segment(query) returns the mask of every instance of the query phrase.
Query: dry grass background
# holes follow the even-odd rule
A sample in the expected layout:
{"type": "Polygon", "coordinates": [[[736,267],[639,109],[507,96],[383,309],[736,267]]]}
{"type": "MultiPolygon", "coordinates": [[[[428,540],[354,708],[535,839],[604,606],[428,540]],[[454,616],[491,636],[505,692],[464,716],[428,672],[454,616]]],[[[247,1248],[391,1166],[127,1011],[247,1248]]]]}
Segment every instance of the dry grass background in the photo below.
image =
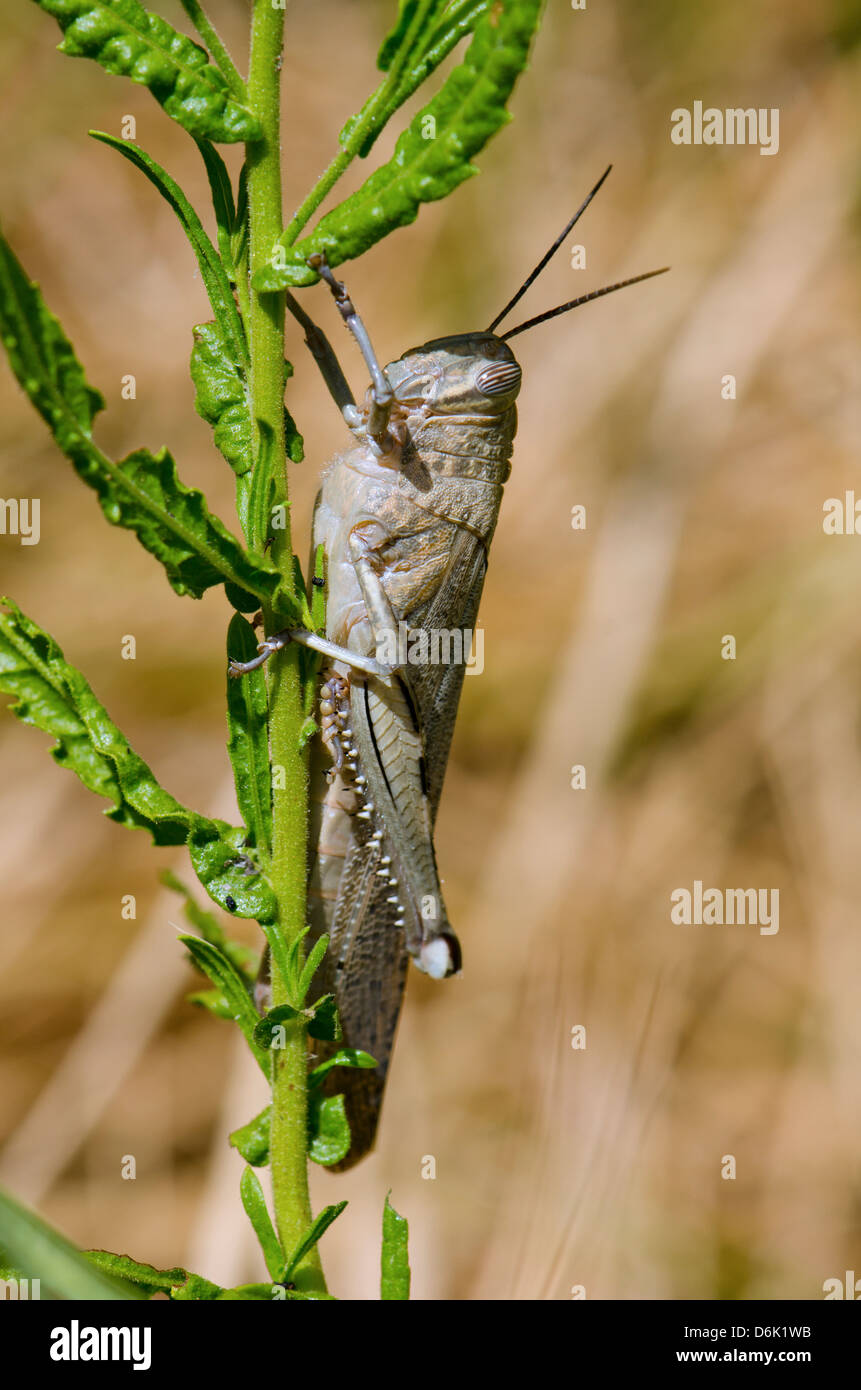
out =
{"type": "MultiPolygon", "coordinates": [[[[412,976],[377,1153],[346,1178],[314,1172],[314,1203],[352,1199],[323,1246],[331,1287],[344,1297],[375,1297],[380,1207],[386,1188],[411,1223],[415,1297],[566,1298],[577,1283],[593,1298],[819,1298],[823,1280],[860,1266],[859,1047],[861,773],[857,538],[823,536],[822,502],[859,484],[858,17],[857,5],[609,0],[580,12],[553,0],[508,128],[479,159],[483,173],[349,269],[349,284],[386,359],[427,337],[487,323],[609,161],[616,169],[575,237],[587,247],[588,270],[573,270],[561,254],[525,302],[531,313],[621,276],[669,262],[673,274],[552,323],[518,341],[525,377],[516,450],[484,599],[486,672],[467,682],[437,838],[450,912],[465,945],[465,975],[442,988],[412,976]],[[668,895],[693,881],[780,889],[780,932],[671,925],[668,895]],[[780,151],[672,145],[669,112],[698,98],[708,105],[780,107],[780,151]],[[588,790],[569,789],[571,764],[587,765],[588,790]],[[737,661],[720,660],[722,634],[738,637],[737,661]],[[589,509],[584,534],[568,525],[573,503],[589,509]],[[587,1051],[570,1049],[572,1025],[587,1025],[587,1051]],[[721,1181],[721,1156],[737,1156],[737,1180],[721,1181]],[[738,400],[720,396],[724,373],[738,376],[738,400]]],[[[224,1134],[260,1108],[260,1082],[224,1027],[183,1002],[195,979],[173,942],[177,902],[157,885],[157,868],[182,861],[103,820],[92,798],[47,758],[42,736],[3,719],[0,1178],[79,1241],[233,1280],[262,1275],[236,1196],[241,1163],[224,1134]],[[137,1181],[120,1180],[122,1155],[137,1156],[137,1181]],[[121,919],[121,895],[137,897],[137,920],[121,919]]],[[[53,22],[21,0],[0,19],[0,152],[4,227],[110,401],[100,436],[115,451],[169,442],[185,480],[205,487],[215,510],[231,517],[231,477],[194,412],[187,368],[191,325],[207,318],[204,294],[182,234],[152,188],[85,133],[136,115],[139,139],[204,207],[206,182],[193,145],[138,88],[56,55],[53,22]],[[137,375],[137,401],[119,398],[124,373],[137,375]]],[[[4,369],[0,374],[0,494],[42,498],[42,543],[0,539],[1,587],[50,630],[172,792],[203,811],[232,814],[223,719],[223,602],[179,602],[130,535],[109,529],[4,369]],[[137,637],[137,660],[120,659],[123,635],[137,637]]],[[[373,58],[393,4],[291,0],[285,68],[287,204],[293,207],[330,155],[339,127],[374,83],[373,58]]],[[[291,406],[306,437],[307,460],[290,479],[304,536],[321,463],[343,442],[344,432],[295,332],[291,406]]],[[[352,382],[363,387],[362,369],[319,291],[305,298],[340,343],[352,382]]],[[[241,54],[246,5],[212,0],[211,13],[241,54]]],[[[178,2],[159,6],[181,26],[178,2]]]]}

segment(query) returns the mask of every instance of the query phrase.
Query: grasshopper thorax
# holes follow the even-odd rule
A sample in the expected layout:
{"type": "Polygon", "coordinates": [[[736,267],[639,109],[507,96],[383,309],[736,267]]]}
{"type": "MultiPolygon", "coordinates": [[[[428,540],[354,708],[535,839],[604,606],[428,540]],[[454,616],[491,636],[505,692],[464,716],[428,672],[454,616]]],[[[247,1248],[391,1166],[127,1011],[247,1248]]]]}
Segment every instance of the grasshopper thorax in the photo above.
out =
{"type": "Polygon", "coordinates": [[[511,349],[495,334],[483,331],[435,339],[411,349],[399,359],[386,367],[385,374],[394,392],[396,402],[406,411],[422,410],[429,414],[462,414],[496,416],[503,414],[513,405],[521,385],[521,369],[511,349]]]}

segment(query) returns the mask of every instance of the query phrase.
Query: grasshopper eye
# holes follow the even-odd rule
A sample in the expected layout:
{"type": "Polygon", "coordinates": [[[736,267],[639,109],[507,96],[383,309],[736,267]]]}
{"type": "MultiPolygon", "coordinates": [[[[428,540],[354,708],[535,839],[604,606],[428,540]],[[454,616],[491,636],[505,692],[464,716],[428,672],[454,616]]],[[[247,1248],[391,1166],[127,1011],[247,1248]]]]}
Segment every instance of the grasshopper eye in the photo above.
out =
{"type": "Polygon", "coordinates": [[[515,362],[502,362],[486,367],[477,375],[475,383],[478,390],[486,395],[493,396],[510,392],[519,388],[522,373],[519,365],[515,362]]]}

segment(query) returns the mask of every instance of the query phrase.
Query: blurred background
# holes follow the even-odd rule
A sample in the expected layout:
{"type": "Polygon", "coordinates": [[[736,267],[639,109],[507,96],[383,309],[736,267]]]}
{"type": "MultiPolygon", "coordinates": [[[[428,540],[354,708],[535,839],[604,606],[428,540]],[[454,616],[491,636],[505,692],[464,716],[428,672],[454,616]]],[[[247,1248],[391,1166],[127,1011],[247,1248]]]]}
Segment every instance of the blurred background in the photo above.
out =
{"type": "MultiPolygon", "coordinates": [[[[542,326],[514,343],[524,370],[519,432],[483,601],[485,673],[467,680],[437,834],[449,913],[464,943],[464,976],[441,987],[412,973],[376,1153],[345,1177],[313,1171],[313,1203],[351,1200],[322,1247],[330,1288],[341,1297],[377,1298],[380,1214],[385,1191],[410,1222],[414,1296],[426,1299],[566,1299],[581,1285],[589,1298],[822,1298],[824,1280],[861,1267],[860,809],[861,539],[823,534],[823,502],[859,485],[859,120],[861,8],[847,0],[731,0],[703,8],[672,0],[606,0],[582,10],[551,0],[530,68],[513,95],[513,121],[479,157],[481,174],[343,272],[384,361],[426,338],[483,326],[504,303],[610,161],[615,171],[569,241],[585,248],[585,269],[563,249],[516,311],[516,321],[610,281],[669,263],[672,273],[542,326]],[[780,930],[672,924],[669,894],[700,879],[708,886],[780,889],[780,930]],[[673,145],[671,111],[693,106],[780,108],[779,148],[673,145]],[[586,767],[586,789],[571,789],[572,766],[586,767]],[[586,507],[586,530],[571,529],[573,506],[586,507]],[[721,659],[724,636],[736,637],[736,660],[721,659]]],[[[113,1248],[157,1265],[184,1264],[224,1283],[265,1277],[237,1195],[242,1163],[225,1136],[263,1105],[262,1080],[227,1027],[184,1002],[199,980],[174,942],[180,902],[157,882],[160,867],[193,879],[182,858],[102,819],[95,799],[49,759],[45,735],[1,719],[3,932],[0,941],[0,1179],[81,1245],[113,1248]],[[122,1181],[123,1155],[136,1157],[136,1181],[122,1181]]],[[[213,510],[232,522],[232,477],[195,410],[187,368],[192,326],[210,317],[195,263],[172,213],[140,175],[86,135],[135,115],[138,139],[205,210],[209,195],[197,150],[143,89],[56,54],[57,25],[21,0],[0,18],[0,149],[3,227],[109,401],[97,432],[108,452],[169,444],[185,482],[205,487],[213,510]],[[131,372],[138,396],[123,401],[120,379],[131,372]]],[[[0,536],[1,587],[54,636],[167,787],[187,805],[234,817],[223,715],[225,603],[180,601],[130,534],[106,527],[95,499],[59,455],[5,366],[0,369],[0,496],[41,498],[40,545],[0,536]],[[136,660],[121,659],[125,636],[136,637],[136,660]]],[[[334,151],[340,126],[375,86],[375,51],[395,12],[394,0],[290,0],[284,68],[286,211],[295,207],[334,151]]],[[[296,330],[289,328],[290,404],[307,446],[289,478],[303,555],[320,469],[346,435],[296,330]]],[[[357,392],[366,378],[322,288],[300,293],[334,340],[357,392]]],[[[208,8],[244,66],[246,4],[212,0],[208,8]]],[[[177,0],[161,0],[164,15],[187,29],[177,0]]],[[[360,165],[336,189],[337,200],[368,173],[360,165]]],[[[388,158],[402,119],[371,156],[388,158]]]]}

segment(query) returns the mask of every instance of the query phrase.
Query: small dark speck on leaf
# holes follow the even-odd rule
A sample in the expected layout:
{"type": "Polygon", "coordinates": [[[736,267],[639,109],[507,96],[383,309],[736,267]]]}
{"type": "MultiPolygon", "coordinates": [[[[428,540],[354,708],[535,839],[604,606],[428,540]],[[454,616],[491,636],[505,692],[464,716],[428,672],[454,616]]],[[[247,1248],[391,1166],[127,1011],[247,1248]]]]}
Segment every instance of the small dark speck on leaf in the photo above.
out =
{"type": "Polygon", "coordinates": [[[225,899],[225,904],[227,908],[230,912],[234,912],[236,909],[236,903],[232,896],[227,895],[225,899]]]}

